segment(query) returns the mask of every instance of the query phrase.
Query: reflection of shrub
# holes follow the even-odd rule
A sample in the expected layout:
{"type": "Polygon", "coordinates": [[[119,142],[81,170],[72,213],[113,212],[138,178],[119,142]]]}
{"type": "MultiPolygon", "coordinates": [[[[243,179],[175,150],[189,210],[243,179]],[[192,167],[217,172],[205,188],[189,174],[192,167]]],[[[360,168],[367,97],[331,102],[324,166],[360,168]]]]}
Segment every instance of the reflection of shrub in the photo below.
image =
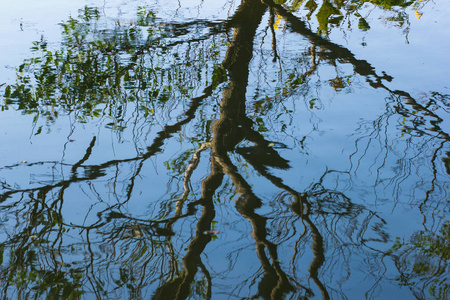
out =
{"type": "MultiPolygon", "coordinates": [[[[343,20],[349,20],[348,24],[352,23],[351,16],[356,17],[358,28],[365,31],[369,30],[371,27],[362,12],[368,7],[374,8],[375,7],[384,10],[386,15],[382,18],[395,26],[402,27],[408,23],[409,15],[404,9],[413,5],[415,1],[399,0],[356,0],[352,1],[330,0],[319,1],[315,0],[302,1],[296,0],[290,0],[288,5],[292,11],[298,11],[303,9],[309,12],[305,15],[308,20],[315,14],[318,24],[318,33],[328,35],[331,27],[335,27],[343,25],[343,20]]],[[[284,0],[277,0],[276,3],[284,4],[284,0]]]]}
{"type": "Polygon", "coordinates": [[[413,235],[408,243],[397,239],[391,250],[396,257],[396,264],[401,274],[396,279],[402,285],[408,286],[412,289],[414,294],[419,298],[449,299],[450,293],[449,275],[450,271],[450,222],[445,222],[438,234],[430,232],[419,232],[413,235]],[[428,295],[423,294],[428,293],[428,295]]]}

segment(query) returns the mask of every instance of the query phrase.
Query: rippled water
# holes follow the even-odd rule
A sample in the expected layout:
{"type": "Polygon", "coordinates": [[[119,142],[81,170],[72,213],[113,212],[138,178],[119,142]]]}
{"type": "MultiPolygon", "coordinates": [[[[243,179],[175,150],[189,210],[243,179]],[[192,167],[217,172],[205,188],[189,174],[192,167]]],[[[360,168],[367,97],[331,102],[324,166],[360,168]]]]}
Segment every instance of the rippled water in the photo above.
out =
{"type": "Polygon", "coordinates": [[[449,298],[449,244],[450,104],[447,47],[450,40],[448,6],[430,1],[404,2],[348,2],[292,1],[262,4],[259,0],[227,1],[88,1],[80,2],[47,0],[32,4],[20,0],[0,5],[0,215],[0,286],[3,298],[145,299],[441,299],[449,298]]]}

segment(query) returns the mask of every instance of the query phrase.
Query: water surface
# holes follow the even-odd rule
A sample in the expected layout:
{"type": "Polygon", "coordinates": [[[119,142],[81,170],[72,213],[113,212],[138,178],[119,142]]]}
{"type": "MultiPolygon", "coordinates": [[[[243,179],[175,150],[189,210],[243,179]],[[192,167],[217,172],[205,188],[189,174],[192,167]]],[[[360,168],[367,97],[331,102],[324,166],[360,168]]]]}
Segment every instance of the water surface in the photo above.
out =
{"type": "Polygon", "coordinates": [[[450,158],[449,77],[450,61],[447,57],[449,34],[448,6],[441,3],[389,1],[240,1],[100,1],[70,2],[47,0],[31,6],[23,1],[12,2],[0,10],[1,71],[0,80],[0,288],[4,299],[375,299],[445,299],[449,297],[449,190],[450,158]]]}

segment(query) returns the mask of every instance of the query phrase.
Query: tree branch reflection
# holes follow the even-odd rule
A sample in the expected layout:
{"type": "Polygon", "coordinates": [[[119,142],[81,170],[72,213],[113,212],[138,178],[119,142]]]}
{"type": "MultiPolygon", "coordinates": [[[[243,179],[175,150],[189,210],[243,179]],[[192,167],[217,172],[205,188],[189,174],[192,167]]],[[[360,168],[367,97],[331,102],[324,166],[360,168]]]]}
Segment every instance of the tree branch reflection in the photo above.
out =
{"type": "MultiPolygon", "coordinates": [[[[70,111],[77,107],[88,115],[100,113],[93,108],[101,104],[112,111],[115,119],[109,127],[120,132],[125,114],[118,101],[136,101],[145,91],[148,103],[142,106],[144,123],[153,118],[149,104],[156,102],[167,109],[167,116],[171,116],[172,108],[178,105],[184,108],[178,119],[157,132],[151,144],[142,153],[91,165],[87,164],[95,149],[98,138],[94,136],[75,164],[58,164],[70,170],[70,177],[29,188],[15,188],[2,182],[4,193],[0,195],[0,201],[8,223],[4,231],[8,239],[0,244],[0,252],[7,262],[0,270],[3,297],[8,297],[15,288],[19,297],[65,297],[79,298],[85,293],[91,293],[98,299],[111,297],[146,298],[150,289],[153,299],[186,299],[194,294],[207,299],[213,298],[214,270],[205,261],[205,251],[212,244],[217,204],[213,198],[222,192],[235,198],[235,210],[239,218],[249,223],[258,263],[262,268],[262,274],[243,274],[254,298],[279,299],[290,297],[311,298],[317,290],[325,300],[345,295],[338,273],[350,272],[351,256],[362,255],[367,262],[368,273],[377,278],[367,291],[367,298],[373,297],[385,272],[383,259],[389,255],[373,247],[372,243],[386,244],[391,238],[384,228],[386,221],[363,205],[353,203],[345,188],[329,189],[324,182],[334,174],[351,177],[360,167],[360,161],[367,155],[370,142],[364,144],[364,139],[379,139],[380,130],[386,130],[391,115],[401,115],[413,119],[411,129],[418,135],[426,135],[434,142],[431,161],[433,178],[420,207],[423,214],[438,185],[436,165],[450,138],[441,126],[442,120],[429,104],[421,104],[404,91],[390,90],[384,82],[393,79],[384,73],[381,77],[367,61],[358,59],[349,50],[315,34],[300,20],[282,6],[267,0],[242,0],[233,17],[225,22],[194,21],[182,24],[166,24],[166,31],[150,38],[132,39],[132,31],[117,31],[118,40],[113,40],[100,51],[86,52],[86,57],[64,57],[64,62],[81,72],[79,80],[70,81],[71,75],[61,73],[61,82],[53,78],[52,67],[43,73],[52,73],[48,78],[40,78],[39,87],[48,93],[32,95],[27,84],[17,86],[6,98],[12,99],[29,112],[53,107],[50,102],[57,99],[45,87],[71,83],[71,91],[58,96],[61,106],[70,111]],[[274,60],[281,59],[277,49],[274,23],[275,13],[288,21],[291,31],[309,39],[308,50],[300,54],[305,59],[300,79],[287,82],[282,95],[267,100],[272,105],[297,92],[300,85],[309,85],[301,80],[313,75],[321,62],[336,66],[340,62],[349,63],[373,88],[387,90],[395,104],[395,111],[388,111],[373,123],[373,131],[361,130],[366,135],[355,139],[355,154],[350,155],[350,171],[327,170],[307,188],[294,188],[285,183],[282,176],[273,175],[272,168],[287,172],[293,163],[280,155],[287,145],[265,136],[247,110],[249,76],[258,28],[268,10],[274,60]],[[150,208],[137,218],[128,207],[137,193],[136,186],[148,166],[148,160],[167,150],[165,145],[195,120],[213,133],[190,140],[195,150],[183,152],[185,165],[180,162],[180,188],[171,194],[167,192],[160,204],[145,196],[150,208]],[[178,81],[166,79],[169,87],[157,81],[180,73],[187,78],[196,71],[182,73],[181,69],[195,61],[187,55],[180,63],[177,52],[162,63],[177,66],[174,70],[146,68],[158,54],[146,61],[141,56],[157,48],[161,56],[177,46],[191,48],[190,43],[204,41],[218,33],[223,33],[227,25],[233,31],[221,65],[206,62],[203,66],[208,78],[190,79],[205,87],[196,98],[178,81]],[[84,189],[87,185],[93,202],[77,223],[65,220],[65,206],[73,188],[84,189]],[[251,185],[240,170],[244,161],[246,170],[257,173],[255,177],[283,192],[265,204],[265,189],[251,185]],[[275,202],[283,213],[272,218],[256,211],[275,202]],[[194,173],[202,175],[200,156],[210,154],[210,165],[206,175],[194,182],[194,173]],[[177,89],[189,102],[186,107],[168,96],[170,89],[177,89]],[[208,30],[207,34],[185,42],[181,37],[190,32],[200,32],[202,28],[208,30]],[[110,186],[111,194],[96,191],[96,182],[110,186]],[[222,90],[218,114],[214,103],[215,92],[222,90]],[[126,51],[134,51],[126,64],[118,63],[126,51]],[[136,93],[120,93],[122,81],[126,89],[136,89],[136,93]],[[225,191],[226,176],[230,179],[233,191],[225,191]],[[162,33],[171,35],[171,43],[159,44],[165,38],[162,33]],[[104,71],[92,75],[91,63],[104,71]],[[210,105],[209,119],[203,118],[203,109],[210,105]],[[124,179],[119,178],[124,165],[129,167],[124,179]],[[201,182],[200,197],[196,197],[195,185],[201,182]],[[422,129],[426,120],[433,126],[431,130],[422,129]],[[291,257],[280,255],[280,250],[293,252],[291,257]],[[276,222],[280,225],[276,234],[271,233],[276,222]],[[122,196],[117,190],[120,183],[124,185],[122,196]],[[117,90],[117,94],[105,88],[103,84],[117,90]],[[417,117],[407,105],[421,113],[417,117]],[[258,281],[256,291],[250,287],[258,281]],[[107,94],[97,94],[97,88],[107,94]],[[105,52],[114,55],[102,57],[105,52]],[[201,216],[196,215],[201,206],[201,216]]],[[[423,241],[419,238],[408,245],[398,244],[394,250],[400,255],[394,258],[402,277],[415,276],[406,260],[413,246],[423,241]]],[[[390,145],[385,141],[375,159],[381,158],[382,163],[369,166],[379,170],[385,166],[390,145]]],[[[390,179],[395,190],[407,178],[399,170],[390,179]]],[[[444,238],[427,232],[420,235],[425,239],[439,240],[442,245],[444,238]]],[[[80,35],[64,42],[79,44],[80,35]]],[[[42,162],[25,165],[29,167],[54,162],[42,162]]],[[[414,143],[412,133],[406,147],[414,143]]],[[[172,172],[168,187],[176,177],[172,172]]],[[[383,184],[378,176],[375,184],[383,184]]],[[[399,161],[405,163],[406,153],[399,161]]],[[[447,227],[441,226],[445,236],[447,227]]],[[[4,168],[17,168],[19,164],[4,168]]]]}

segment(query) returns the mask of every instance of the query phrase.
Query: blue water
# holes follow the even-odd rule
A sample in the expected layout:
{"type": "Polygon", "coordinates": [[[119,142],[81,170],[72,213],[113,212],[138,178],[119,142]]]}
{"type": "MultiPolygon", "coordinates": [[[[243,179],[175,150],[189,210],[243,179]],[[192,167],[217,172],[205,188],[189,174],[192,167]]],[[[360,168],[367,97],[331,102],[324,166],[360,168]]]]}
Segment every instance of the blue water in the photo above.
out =
{"type": "MultiPolygon", "coordinates": [[[[406,6],[381,7],[369,2],[359,4],[357,16],[347,3],[338,9],[349,12],[338,26],[330,23],[328,35],[322,34],[316,45],[293,24],[292,17],[315,33],[320,26],[317,16],[322,1],[309,19],[304,2],[297,11],[293,0],[274,8],[274,26],[268,11],[263,14],[250,43],[254,45],[249,65],[225,66],[226,75],[208,92],[223,61],[231,56],[232,45],[247,45],[245,31],[257,13],[234,17],[242,8],[239,2],[168,1],[90,1],[80,2],[47,0],[32,4],[22,0],[0,5],[0,232],[0,288],[4,299],[52,298],[111,299],[355,299],[444,299],[449,296],[449,95],[449,61],[446,50],[450,38],[447,6],[422,0],[406,6]],[[56,53],[69,53],[78,49],[68,66],[79,71],[71,73],[53,65],[50,71],[61,77],[35,107],[26,107],[26,96],[6,95],[27,74],[31,79],[28,85],[34,93],[39,87],[37,75],[44,70],[43,63],[29,63],[29,59],[56,53]],[[74,80],[96,45],[75,47],[71,38],[85,29],[88,34],[85,41],[116,42],[117,56],[102,48],[95,55],[115,58],[81,73],[82,82],[74,80]],[[130,69],[126,76],[104,71],[111,78],[121,79],[117,87],[112,79],[96,86],[87,82],[115,63],[130,69]],[[114,38],[139,29],[142,33],[128,49],[114,38]],[[88,8],[98,13],[97,18],[84,23],[78,15],[88,8]],[[150,24],[139,23],[139,11],[153,12],[150,24]],[[158,46],[136,52],[152,34],[158,46]],[[82,24],[68,35],[62,32],[73,19],[82,24]],[[357,27],[360,15],[371,25],[367,32],[357,27]],[[30,50],[36,40],[47,47],[43,52],[30,50]],[[228,29],[218,26],[233,17],[228,29]],[[401,24],[392,16],[407,18],[401,24]],[[273,48],[273,33],[276,41],[276,60],[273,48]],[[369,64],[373,70],[357,68],[369,64]],[[19,69],[24,60],[29,68],[19,69]],[[59,86],[74,88],[70,93],[59,86]]],[[[242,1],[260,7],[259,1],[242,1]]]]}

